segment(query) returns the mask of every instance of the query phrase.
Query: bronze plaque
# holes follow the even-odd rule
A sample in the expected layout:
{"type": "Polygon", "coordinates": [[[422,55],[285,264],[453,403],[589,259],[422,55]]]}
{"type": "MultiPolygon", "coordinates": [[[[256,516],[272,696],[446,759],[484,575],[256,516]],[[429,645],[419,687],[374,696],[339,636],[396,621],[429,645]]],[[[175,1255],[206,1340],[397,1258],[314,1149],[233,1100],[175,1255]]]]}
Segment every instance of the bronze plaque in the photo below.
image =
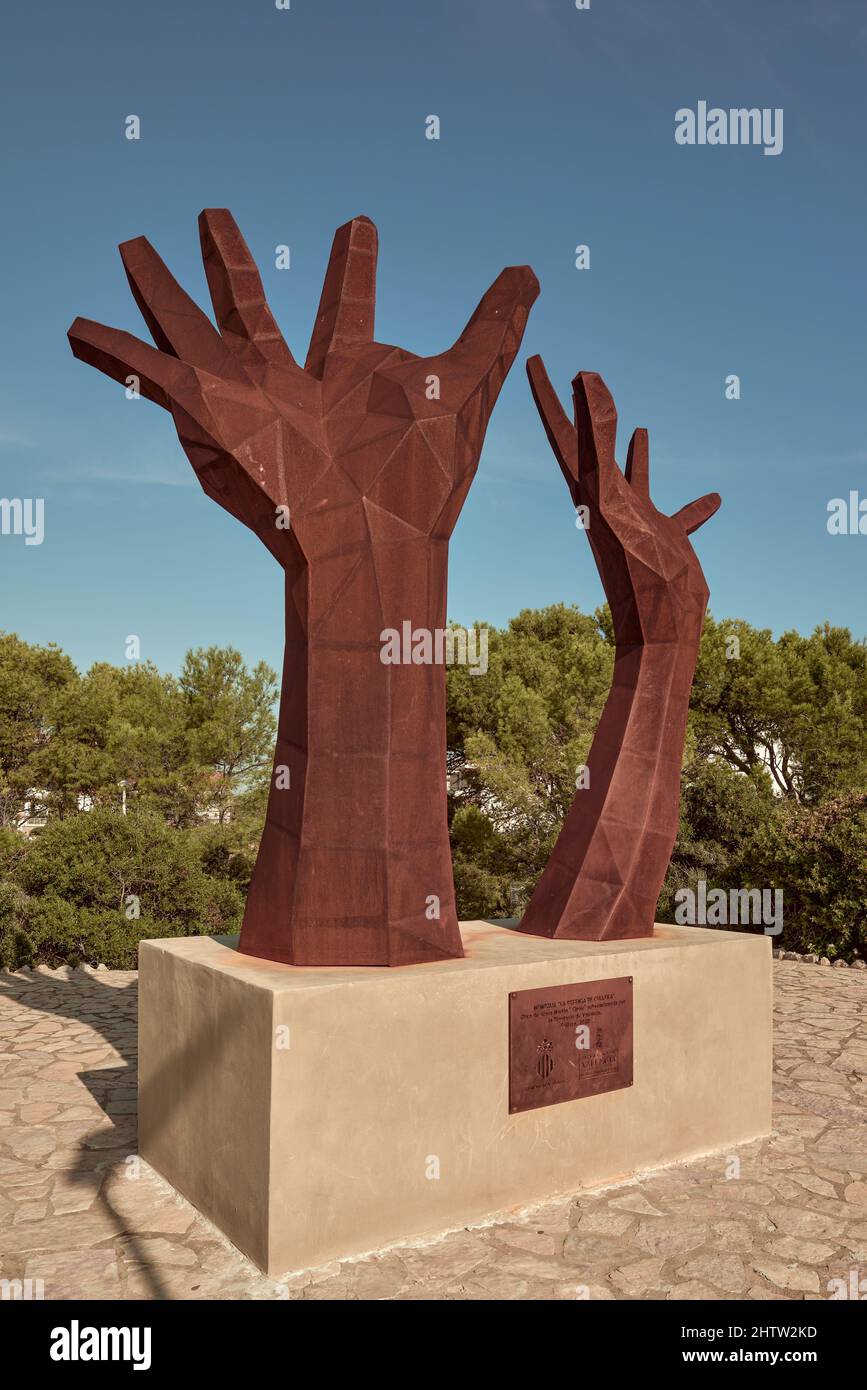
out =
{"type": "Polygon", "coordinates": [[[509,997],[509,1109],[513,1113],[629,1087],[633,1082],[633,977],[619,978],[513,992],[509,997]]]}

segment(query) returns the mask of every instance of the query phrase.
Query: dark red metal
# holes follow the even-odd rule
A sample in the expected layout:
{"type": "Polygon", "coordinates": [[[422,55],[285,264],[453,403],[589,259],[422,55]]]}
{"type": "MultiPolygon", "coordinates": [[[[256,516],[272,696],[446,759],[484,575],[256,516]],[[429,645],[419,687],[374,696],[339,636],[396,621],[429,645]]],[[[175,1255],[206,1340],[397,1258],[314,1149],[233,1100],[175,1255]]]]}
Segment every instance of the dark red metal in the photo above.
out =
{"type": "Polygon", "coordinates": [[[285,654],[275,765],[265,828],[246,907],[240,945],[247,954],[304,965],[395,965],[461,956],[447,829],[445,774],[445,674],[442,665],[385,665],[381,657],[384,630],[445,628],[448,542],[476,469],[490,413],[519,345],[539,285],[530,267],[506,268],[488,290],[453,348],[425,359],[373,340],[377,236],[373,222],[359,216],[336,232],[305,366],[297,365],[270,312],[253,258],[228,210],[207,210],[200,217],[202,251],[218,328],[189,298],[144,237],[120,246],[127,277],[157,347],[124,332],[78,318],[68,333],[74,354],[124,384],[134,377],[142,393],[172,413],[181,443],[206,493],[258,535],[285,571],[285,654]]]}
{"type": "Polygon", "coordinates": [[[702,570],[688,537],[720,506],[719,494],[710,493],[669,516],[658,511],[650,498],[647,431],[633,432],[623,473],[615,461],[616,409],[602,377],[583,371],[573,381],[575,424],[565,414],[538,356],[526,364],[535,402],[576,507],[586,507],[587,533],[613,619],[616,653],[612,686],[588,756],[586,785],[579,785],[559,837],[518,929],[532,935],[594,940],[651,936],[657,902],[678,830],[681,767],[691,689],[709,594],[702,570]]]}

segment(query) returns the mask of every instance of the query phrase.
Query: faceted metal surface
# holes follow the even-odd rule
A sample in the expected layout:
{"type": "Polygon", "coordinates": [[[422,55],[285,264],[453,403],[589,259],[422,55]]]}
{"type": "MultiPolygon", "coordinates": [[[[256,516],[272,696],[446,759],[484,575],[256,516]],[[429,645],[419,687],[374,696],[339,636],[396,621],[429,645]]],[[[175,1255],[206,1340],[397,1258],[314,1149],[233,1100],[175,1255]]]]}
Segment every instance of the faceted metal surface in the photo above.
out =
{"type": "Polygon", "coordinates": [[[426,358],[374,339],[378,237],[372,221],[359,216],[337,229],[306,361],[296,361],[271,312],[254,259],[228,209],[208,209],[200,217],[201,246],[215,322],[186,294],[145,237],[120,246],[130,287],[156,345],[80,317],[68,332],[74,355],[167,409],[204,492],[257,535],[285,572],[285,653],[274,770],[264,831],[246,905],[240,947],[247,954],[298,965],[399,965],[461,956],[447,824],[445,666],[382,663],[383,637],[388,629],[436,632],[445,628],[448,542],[475,474],[490,414],[518,349],[539,284],[529,266],[507,268],[495,279],[452,347],[426,358]]]}
{"type": "Polygon", "coordinates": [[[587,1097],[633,1085],[633,981],[631,976],[514,992],[509,996],[509,1110],[514,1113],[587,1097]]]}
{"type": "Polygon", "coordinates": [[[689,536],[720,507],[719,494],[709,493],[668,516],[657,509],[650,496],[647,431],[638,428],[631,438],[623,472],[615,460],[617,413],[609,391],[599,374],[581,371],[573,380],[574,422],[564,412],[538,356],[527,363],[532,392],[552,448],[586,531],[610,609],[617,649],[612,684],[583,773],[559,837],[518,929],[529,934],[572,939],[608,940],[652,935],[656,907],[678,830],[681,769],[691,688],[710,593],[689,536]]]}

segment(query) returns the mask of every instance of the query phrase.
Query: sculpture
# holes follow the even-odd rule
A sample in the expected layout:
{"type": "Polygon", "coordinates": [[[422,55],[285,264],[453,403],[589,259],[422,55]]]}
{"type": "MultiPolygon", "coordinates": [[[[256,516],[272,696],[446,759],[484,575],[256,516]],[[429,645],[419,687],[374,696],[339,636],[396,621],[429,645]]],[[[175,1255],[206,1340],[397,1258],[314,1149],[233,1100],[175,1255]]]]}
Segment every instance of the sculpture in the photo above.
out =
{"type": "Polygon", "coordinates": [[[451,868],[445,789],[445,674],[442,666],[386,665],[380,660],[381,632],[407,622],[432,632],[445,626],[448,541],[475,473],[490,413],[520,343],[539,286],[530,267],[506,268],[488,290],[452,349],[426,359],[373,340],[377,235],[372,221],[358,216],[336,232],[305,366],[297,365],[270,312],[255,263],[229,211],[208,209],[199,218],[202,251],[218,329],[181,288],[145,238],[120,247],[127,278],[156,344],[79,318],[68,333],[75,355],[168,409],[205,493],[254,531],[285,570],[286,639],[275,763],[264,832],[246,907],[239,948],[247,954],[302,965],[396,965],[462,956],[451,868]]]}
{"type": "Polygon", "coordinates": [[[718,493],[705,494],[670,517],[658,511],[650,499],[647,431],[633,432],[623,474],[615,461],[616,409],[601,376],[581,371],[573,381],[575,423],[569,422],[538,356],[526,363],[537,408],[575,505],[587,508],[587,533],[613,619],[616,653],[612,686],[588,756],[588,784],[578,788],[549,861],[535,889],[519,929],[530,934],[597,941],[652,935],[656,905],[677,835],[681,768],[691,688],[710,591],[689,538],[721,505],[718,493]]]}

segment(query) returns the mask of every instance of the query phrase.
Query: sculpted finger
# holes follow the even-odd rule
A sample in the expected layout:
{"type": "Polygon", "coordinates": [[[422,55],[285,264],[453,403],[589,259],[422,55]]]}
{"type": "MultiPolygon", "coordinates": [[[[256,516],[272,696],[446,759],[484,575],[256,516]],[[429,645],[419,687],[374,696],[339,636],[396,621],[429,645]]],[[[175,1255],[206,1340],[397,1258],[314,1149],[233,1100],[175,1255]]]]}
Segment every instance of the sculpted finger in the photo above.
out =
{"type": "Polygon", "coordinates": [[[276,365],[295,366],[294,358],[279,329],[267,303],[258,268],[229,209],[204,209],[198,218],[203,260],[214,311],[221,332],[241,358],[254,357],[276,365]]]}
{"type": "Polygon", "coordinates": [[[616,466],[615,453],[617,414],[613,399],[601,376],[593,372],[580,372],[573,380],[573,389],[580,474],[616,466]]]}
{"type": "Polygon", "coordinates": [[[132,385],[144,396],[168,410],[177,405],[205,428],[211,425],[210,415],[204,403],[196,373],[191,367],[128,333],[107,327],[94,321],[77,318],[67,332],[73,355],[124,385],[132,385]]]}
{"type": "Polygon", "coordinates": [[[201,367],[216,376],[241,379],[243,375],[228,347],[207,316],[182,288],[145,236],[120,244],[119,250],[133,295],[157,347],[192,366],[201,367]]]}
{"type": "Polygon", "coordinates": [[[718,493],[713,492],[705,495],[687,505],[672,515],[672,519],[681,523],[688,534],[694,532],[719,509],[722,499],[718,493]]]}
{"type": "Polygon", "coordinates": [[[339,228],[335,234],[304,370],[319,378],[323,375],[327,356],[333,350],[372,341],[374,332],[374,319],[378,238],[376,227],[368,217],[359,216],[339,228]]]}
{"type": "Polygon", "coordinates": [[[645,497],[649,497],[649,447],[647,429],[640,428],[635,430],[630,441],[624,472],[627,481],[637,493],[645,497]]]}
{"type": "Polygon", "coordinates": [[[487,385],[490,410],[518,351],[530,310],[539,293],[539,281],[529,265],[505,268],[482,297],[458,339],[445,355],[449,369],[457,374],[465,374],[469,386],[487,385]]]}
{"type": "Polygon", "coordinates": [[[566,413],[550,381],[541,356],[536,355],[528,359],[526,366],[532,394],[550,445],[568,484],[578,481],[578,450],[575,426],[566,413]]]}

